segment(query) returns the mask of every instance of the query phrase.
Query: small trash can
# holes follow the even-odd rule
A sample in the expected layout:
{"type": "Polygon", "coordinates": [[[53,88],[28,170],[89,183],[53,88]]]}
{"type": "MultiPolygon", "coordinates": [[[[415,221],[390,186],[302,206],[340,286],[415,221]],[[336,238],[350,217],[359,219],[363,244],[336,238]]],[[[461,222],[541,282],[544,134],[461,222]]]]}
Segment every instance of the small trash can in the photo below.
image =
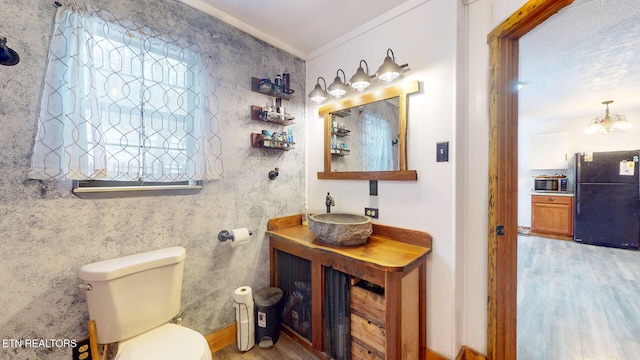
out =
{"type": "Polygon", "coordinates": [[[280,317],[283,292],[280,288],[274,287],[269,287],[258,290],[254,295],[255,317],[256,324],[255,328],[256,342],[260,348],[270,348],[279,340],[281,318],[280,317]]]}

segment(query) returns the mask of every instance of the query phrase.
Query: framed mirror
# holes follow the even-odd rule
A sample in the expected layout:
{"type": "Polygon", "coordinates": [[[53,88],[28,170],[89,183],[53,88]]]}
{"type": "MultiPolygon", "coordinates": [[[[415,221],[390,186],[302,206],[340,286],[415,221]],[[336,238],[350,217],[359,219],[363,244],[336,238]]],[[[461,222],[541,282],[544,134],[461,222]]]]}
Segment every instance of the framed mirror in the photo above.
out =
{"type": "Polygon", "coordinates": [[[318,179],[351,180],[418,180],[416,171],[407,169],[406,137],[407,125],[407,101],[408,95],[419,91],[419,81],[411,81],[374,90],[327,104],[319,108],[319,115],[324,116],[324,171],[317,174],[318,179]]]}

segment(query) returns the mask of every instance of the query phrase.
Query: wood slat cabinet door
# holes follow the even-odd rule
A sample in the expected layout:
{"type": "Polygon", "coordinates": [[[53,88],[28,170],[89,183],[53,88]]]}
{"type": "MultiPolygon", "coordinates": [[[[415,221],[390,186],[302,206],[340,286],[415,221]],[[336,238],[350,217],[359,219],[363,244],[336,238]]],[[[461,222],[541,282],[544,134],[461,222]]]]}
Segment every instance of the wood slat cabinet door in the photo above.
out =
{"type": "Polygon", "coordinates": [[[562,238],[569,239],[573,238],[573,196],[536,195],[532,195],[531,226],[531,235],[550,235],[562,238]]]}
{"type": "Polygon", "coordinates": [[[357,340],[353,340],[351,344],[351,360],[383,360],[384,356],[380,354],[373,351],[365,346],[361,345],[357,340]]]}
{"type": "Polygon", "coordinates": [[[356,283],[350,287],[351,331],[352,342],[351,345],[351,354],[352,359],[384,359],[386,345],[385,312],[385,296],[364,288],[356,283]]]}

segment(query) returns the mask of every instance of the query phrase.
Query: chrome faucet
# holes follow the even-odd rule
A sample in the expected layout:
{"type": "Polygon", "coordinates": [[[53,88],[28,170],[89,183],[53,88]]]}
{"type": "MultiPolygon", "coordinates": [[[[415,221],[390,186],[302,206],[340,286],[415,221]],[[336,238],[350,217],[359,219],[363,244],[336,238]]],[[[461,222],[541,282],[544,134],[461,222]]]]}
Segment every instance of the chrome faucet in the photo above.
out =
{"type": "Polygon", "coordinates": [[[333,198],[328,191],[325,202],[327,211],[325,212],[330,213],[331,211],[331,206],[335,206],[335,202],[333,198]]]}

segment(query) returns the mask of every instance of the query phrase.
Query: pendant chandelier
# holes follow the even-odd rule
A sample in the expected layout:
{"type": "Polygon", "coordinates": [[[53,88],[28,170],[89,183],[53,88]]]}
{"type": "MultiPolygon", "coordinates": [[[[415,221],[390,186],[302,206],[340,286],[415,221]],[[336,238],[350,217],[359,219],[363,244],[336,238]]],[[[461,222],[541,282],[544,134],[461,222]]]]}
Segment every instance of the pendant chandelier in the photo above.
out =
{"type": "Polygon", "coordinates": [[[585,133],[590,134],[594,134],[600,132],[604,133],[608,133],[614,131],[624,131],[631,128],[633,126],[626,119],[625,115],[616,114],[610,117],[609,110],[609,104],[613,103],[613,100],[603,101],[602,104],[606,105],[605,117],[599,116],[594,119],[590,121],[588,127],[584,131],[585,133]]]}

